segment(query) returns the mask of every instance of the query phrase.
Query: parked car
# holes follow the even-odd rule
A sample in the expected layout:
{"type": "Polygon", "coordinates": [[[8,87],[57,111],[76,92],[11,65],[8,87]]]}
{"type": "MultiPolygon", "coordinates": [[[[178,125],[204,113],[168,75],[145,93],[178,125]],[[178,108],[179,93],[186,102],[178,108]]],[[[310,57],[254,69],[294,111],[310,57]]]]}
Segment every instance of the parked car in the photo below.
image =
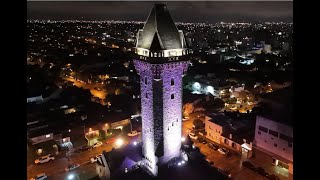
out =
{"type": "Polygon", "coordinates": [[[48,178],[48,176],[44,173],[42,173],[37,175],[33,178],[30,179],[32,180],[43,180],[48,178]]]}
{"type": "Polygon", "coordinates": [[[207,161],[209,165],[213,166],[214,162],[213,162],[207,158],[206,157],[206,161],[207,161]]]}
{"type": "Polygon", "coordinates": [[[219,148],[219,146],[213,143],[208,143],[208,146],[213,149],[216,150],[220,149],[219,148]]]}
{"type": "Polygon", "coordinates": [[[207,142],[204,138],[198,138],[198,141],[204,144],[208,143],[207,142]]]}
{"type": "Polygon", "coordinates": [[[229,172],[230,171],[223,170],[218,168],[218,171],[229,178],[233,177],[232,176],[229,172]]]}
{"type": "Polygon", "coordinates": [[[98,158],[102,156],[101,154],[100,154],[96,156],[91,158],[90,161],[92,163],[96,162],[98,158]]]}
{"type": "Polygon", "coordinates": [[[255,166],[253,165],[248,161],[244,161],[243,163],[242,161],[242,165],[252,170],[255,170],[255,166]]]}
{"type": "Polygon", "coordinates": [[[229,151],[227,149],[223,148],[219,148],[218,150],[221,154],[225,155],[228,154],[229,151]]]}
{"type": "Polygon", "coordinates": [[[271,175],[269,175],[268,179],[273,180],[280,180],[280,178],[273,174],[271,175]]]}
{"type": "Polygon", "coordinates": [[[262,167],[257,167],[255,170],[257,173],[265,177],[269,177],[269,174],[266,172],[265,171],[262,167]]]}
{"type": "Polygon", "coordinates": [[[131,137],[139,135],[140,133],[136,131],[133,131],[127,134],[127,135],[131,137]]]}
{"type": "Polygon", "coordinates": [[[87,146],[82,146],[82,147],[74,151],[76,153],[78,153],[86,151],[91,149],[91,147],[87,146]]]}
{"type": "Polygon", "coordinates": [[[113,137],[113,138],[108,139],[106,142],[106,144],[111,144],[115,142],[116,140],[117,139],[113,137]]]}
{"type": "Polygon", "coordinates": [[[96,142],[93,146],[93,148],[96,148],[102,146],[104,144],[101,142],[96,142]]]}
{"type": "Polygon", "coordinates": [[[50,161],[55,159],[55,157],[50,154],[49,154],[45,156],[43,156],[40,158],[35,160],[34,163],[37,164],[41,164],[46,163],[50,161]]]}
{"type": "Polygon", "coordinates": [[[188,121],[189,119],[189,117],[185,117],[181,120],[184,121],[188,121]]]}
{"type": "Polygon", "coordinates": [[[192,139],[193,139],[197,140],[198,138],[199,137],[194,134],[196,133],[189,133],[189,137],[192,139]]]}
{"type": "Polygon", "coordinates": [[[73,170],[81,166],[79,165],[81,164],[76,164],[72,165],[70,165],[64,169],[66,170],[64,171],[68,172],[73,170]]]}

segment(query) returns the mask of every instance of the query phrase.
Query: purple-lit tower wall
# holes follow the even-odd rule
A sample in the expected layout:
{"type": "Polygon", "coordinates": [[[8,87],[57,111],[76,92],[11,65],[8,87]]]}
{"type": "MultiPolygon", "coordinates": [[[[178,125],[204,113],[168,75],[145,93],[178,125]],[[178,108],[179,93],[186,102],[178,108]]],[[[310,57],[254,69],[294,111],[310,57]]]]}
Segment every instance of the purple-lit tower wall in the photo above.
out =
{"type": "Polygon", "coordinates": [[[147,161],[146,166],[153,174],[157,174],[157,163],[161,164],[167,162],[172,158],[180,156],[181,141],[182,111],[182,78],[188,68],[188,61],[184,61],[161,64],[153,64],[140,60],[134,60],[134,64],[137,71],[140,76],[141,96],[141,101],[142,129],[143,153],[147,161]],[[160,155],[156,155],[157,148],[160,148],[163,147],[163,154],[160,155]]]}

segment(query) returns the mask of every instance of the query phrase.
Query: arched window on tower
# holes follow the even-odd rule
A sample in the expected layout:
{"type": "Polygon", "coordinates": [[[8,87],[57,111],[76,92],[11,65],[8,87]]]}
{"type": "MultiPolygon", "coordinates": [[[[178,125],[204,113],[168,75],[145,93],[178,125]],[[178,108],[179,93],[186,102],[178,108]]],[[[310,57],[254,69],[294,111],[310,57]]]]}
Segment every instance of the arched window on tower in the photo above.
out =
{"type": "Polygon", "coordinates": [[[171,86],[175,85],[174,84],[174,79],[172,77],[171,82],[171,86]]]}
{"type": "Polygon", "coordinates": [[[157,57],[157,53],[154,53],[154,57],[157,57]]]}

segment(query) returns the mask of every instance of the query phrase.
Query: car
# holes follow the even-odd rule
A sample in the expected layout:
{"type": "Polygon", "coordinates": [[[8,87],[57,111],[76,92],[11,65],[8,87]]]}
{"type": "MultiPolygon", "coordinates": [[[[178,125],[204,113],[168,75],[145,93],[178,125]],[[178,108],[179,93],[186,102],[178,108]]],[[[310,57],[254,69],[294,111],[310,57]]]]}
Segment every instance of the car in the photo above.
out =
{"type": "Polygon", "coordinates": [[[219,148],[218,150],[221,154],[226,155],[228,154],[228,150],[224,148],[219,148]]]}
{"type": "Polygon", "coordinates": [[[131,137],[139,135],[140,133],[136,131],[133,131],[127,134],[127,135],[131,137]]]}
{"type": "Polygon", "coordinates": [[[101,142],[96,142],[93,146],[93,148],[96,148],[102,146],[104,144],[101,142]]]}
{"type": "Polygon", "coordinates": [[[100,154],[96,156],[91,158],[90,161],[92,163],[96,162],[98,158],[102,156],[102,154],[100,154]]]}
{"type": "Polygon", "coordinates": [[[269,176],[268,179],[273,180],[280,180],[280,178],[273,174],[269,176]]]}
{"type": "Polygon", "coordinates": [[[55,157],[50,154],[43,156],[40,158],[35,160],[34,163],[37,164],[41,164],[46,163],[50,161],[55,159],[55,157]]]}
{"type": "Polygon", "coordinates": [[[213,143],[208,143],[208,146],[213,149],[216,150],[220,149],[219,148],[219,146],[213,143]]]}
{"type": "Polygon", "coordinates": [[[184,121],[188,121],[189,119],[189,117],[185,117],[181,120],[184,121]]]}
{"type": "Polygon", "coordinates": [[[254,170],[259,174],[263,176],[268,177],[269,177],[269,174],[266,172],[265,171],[262,167],[258,167],[254,170]]]}
{"type": "Polygon", "coordinates": [[[202,144],[206,144],[207,143],[205,139],[203,138],[198,138],[198,141],[202,143],[202,144]]]}
{"type": "Polygon", "coordinates": [[[64,171],[68,172],[73,170],[81,166],[79,165],[81,164],[76,164],[72,165],[70,165],[64,169],[66,170],[64,171]]]}
{"type": "Polygon", "coordinates": [[[221,173],[229,178],[233,177],[232,176],[228,170],[223,170],[218,168],[217,170],[221,173]]]}
{"type": "Polygon", "coordinates": [[[207,158],[206,157],[206,161],[207,161],[209,165],[213,166],[214,162],[213,162],[207,158]]]}
{"type": "Polygon", "coordinates": [[[44,173],[42,173],[37,175],[33,178],[30,179],[32,180],[43,180],[48,178],[48,176],[44,173]]]}
{"type": "Polygon", "coordinates": [[[76,153],[78,153],[86,151],[92,149],[92,147],[86,146],[82,146],[82,147],[74,151],[76,153]]]}
{"type": "Polygon", "coordinates": [[[252,170],[255,170],[256,169],[255,166],[248,161],[244,161],[243,163],[242,161],[242,165],[252,170]]]}
{"type": "Polygon", "coordinates": [[[197,140],[198,138],[199,137],[194,134],[196,133],[189,133],[189,137],[192,139],[193,139],[197,140]]]}
{"type": "Polygon", "coordinates": [[[111,144],[115,142],[116,140],[116,138],[111,138],[107,140],[106,143],[107,144],[111,144]]]}

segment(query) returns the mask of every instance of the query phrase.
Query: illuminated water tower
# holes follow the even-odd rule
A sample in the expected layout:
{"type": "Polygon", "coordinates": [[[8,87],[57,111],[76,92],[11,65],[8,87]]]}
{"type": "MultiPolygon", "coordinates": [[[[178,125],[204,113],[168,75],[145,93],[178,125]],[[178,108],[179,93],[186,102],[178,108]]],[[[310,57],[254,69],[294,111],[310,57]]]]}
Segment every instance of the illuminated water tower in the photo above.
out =
{"type": "Polygon", "coordinates": [[[155,4],[151,11],[143,29],[139,30],[137,35],[137,39],[135,52],[137,56],[134,61],[135,68],[140,76],[141,96],[142,133],[144,165],[153,175],[157,176],[159,165],[166,163],[172,158],[180,156],[182,123],[182,78],[186,73],[189,64],[188,57],[189,51],[182,31],[178,30],[165,4],[155,4]]]}

